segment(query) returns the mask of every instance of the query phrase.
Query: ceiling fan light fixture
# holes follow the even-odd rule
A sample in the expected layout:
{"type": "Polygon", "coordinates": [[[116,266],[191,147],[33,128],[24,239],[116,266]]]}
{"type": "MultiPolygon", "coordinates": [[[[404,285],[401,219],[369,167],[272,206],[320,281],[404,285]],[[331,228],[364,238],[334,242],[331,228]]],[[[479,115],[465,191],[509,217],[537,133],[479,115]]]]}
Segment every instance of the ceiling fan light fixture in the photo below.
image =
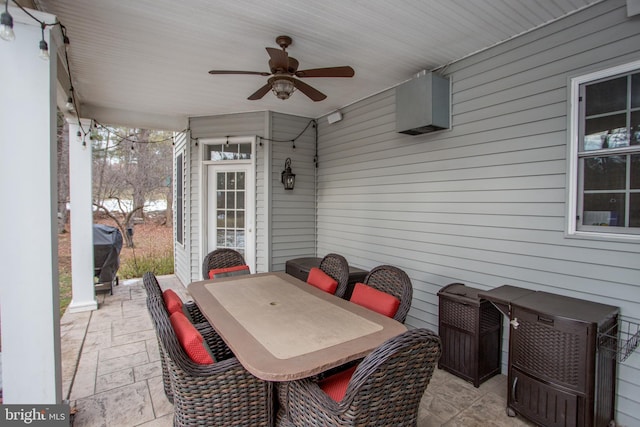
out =
{"type": "Polygon", "coordinates": [[[291,78],[284,76],[279,77],[274,77],[270,80],[272,91],[279,99],[285,100],[289,98],[291,94],[296,90],[295,86],[291,78]]]}

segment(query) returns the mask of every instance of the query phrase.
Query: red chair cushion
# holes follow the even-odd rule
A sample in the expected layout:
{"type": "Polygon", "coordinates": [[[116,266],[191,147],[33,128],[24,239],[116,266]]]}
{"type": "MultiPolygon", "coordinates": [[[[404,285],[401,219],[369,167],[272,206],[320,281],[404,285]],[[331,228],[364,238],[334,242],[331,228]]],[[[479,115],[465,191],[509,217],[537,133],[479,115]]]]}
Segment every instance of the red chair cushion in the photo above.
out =
{"type": "Polygon", "coordinates": [[[179,296],[178,296],[176,292],[170,289],[166,289],[162,294],[166,309],[169,314],[170,315],[178,311],[182,312],[183,308],[183,303],[179,296]]]}
{"type": "Polygon", "coordinates": [[[337,288],[338,282],[330,276],[320,269],[316,267],[312,267],[309,272],[307,279],[307,283],[312,285],[322,290],[331,294],[335,294],[337,288]]]}
{"type": "Polygon", "coordinates": [[[318,383],[319,387],[332,399],[337,402],[341,401],[345,394],[349,383],[353,374],[358,366],[355,366],[326,378],[318,383]]]}
{"type": "Polygon", "coordinates": [[[187,354],[195,363],[202,364],[212,364],[214,361],[205,346],[203,337],[194,326],[181,311],[173,313],[170,317],[170,321],[177,337],[181,345],[187,354]]]}
{"type": "Polygon", "coordinates": [[[241,275],[250,274],[250,270],[248,265],[239,265],[241,266],[226,267],[228,268],[213,269],[209,271],[209,278],[211,279],[241,275]]]}
{"type": "Polygon", "coordinates": [[[400,302],[396,297],[371,287],[362,283],[356,283],[350,300],[352,302],[372,310],[389,317],[393,318],[399,308],[400,302]]]}

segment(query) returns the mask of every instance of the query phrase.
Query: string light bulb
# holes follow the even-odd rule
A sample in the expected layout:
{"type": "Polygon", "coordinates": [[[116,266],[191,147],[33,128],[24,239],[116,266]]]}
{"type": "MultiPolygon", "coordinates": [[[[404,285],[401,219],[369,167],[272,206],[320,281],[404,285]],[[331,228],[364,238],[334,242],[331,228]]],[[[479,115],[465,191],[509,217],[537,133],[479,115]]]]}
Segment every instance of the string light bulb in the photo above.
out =
{"type": "Polygon", "coordinates": [[[39,57],[44,60],[49,60],[50,58],[49,54],[48,45],[46,41],[45,42],[44,30],[46,25],[43,23],[41,23],[42,39],[39,43],[39,48],[40,50],[39,57]]]}
{"type": "Polygon", "coordinates": [[[15,34],[13,30],[13,20],[12,16],[8,13],[8,6],[9,0],[6,0],[5,5],[5,11],[0,16],[0,38],[6,41],[13,41],[15,38],[15,34]]]}
{"type": "Polygon", "coordinates": [[[73,99],[72,97],[68,97],[68,100],[66,104],[65,103],[65,108],[70,112],[74,111],[75,107],[74,106],[73,99]]]}

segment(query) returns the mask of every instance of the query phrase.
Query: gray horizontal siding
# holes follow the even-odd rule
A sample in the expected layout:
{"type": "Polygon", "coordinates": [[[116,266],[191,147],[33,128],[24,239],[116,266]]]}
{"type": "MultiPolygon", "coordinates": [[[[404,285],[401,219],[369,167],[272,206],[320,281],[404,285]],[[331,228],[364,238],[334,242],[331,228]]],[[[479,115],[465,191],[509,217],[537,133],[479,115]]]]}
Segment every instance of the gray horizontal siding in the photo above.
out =
{"type": "Polygon", "coordinates": [[[271,128],[272,128],[271,145],[272,162],[271,167],[272,173],[271,178],[273,186],[272,190],[271,209],[272,226],[271,241],[272,256],[271,271],[284,271],[286,261],[290,259],[315,255],[315,169],[313,160],[315,155],[315,129],[311,125],[301,134],[310,121],[308,118],[272,113],[271,128]],[[280,181],[286,158],[291,158],[292,172],[296,174],[295,187],[293,191],[285,191],[280,181]],[[295,143],[291,140],[297,138],[295,143]]]}
{"type": "MultiPolygon", "coordinates": [[[[381,264],[393,264],[408,272],[414,287],[414,298],[407,322],[410,326],[438,329],[438,290],[450,282],[462,282],[482,290],[508,284],[616,305],[627,318],[640,322],[640,245],[636,242],[603,241],[566,238],[567,122],[568,77],[637,59],[640,54],[640,28],[636,20],[626,19],[625,1],[609,0],[441,69],[452,81],[452,129],[414,137],[395,133],[395,90],[389,90],[342,109],[343,120],[331,125],[319,119],[319,143],[317,253],[339,252],[353,265],[368,269],[381,264]]],[[[640,356],[637,352],[619,366],[617,409],[617,421],[623,425],[640,425],[640,356]]],[[[503,365],[507,362],[506,346],[503,346],[503,365]]]]}

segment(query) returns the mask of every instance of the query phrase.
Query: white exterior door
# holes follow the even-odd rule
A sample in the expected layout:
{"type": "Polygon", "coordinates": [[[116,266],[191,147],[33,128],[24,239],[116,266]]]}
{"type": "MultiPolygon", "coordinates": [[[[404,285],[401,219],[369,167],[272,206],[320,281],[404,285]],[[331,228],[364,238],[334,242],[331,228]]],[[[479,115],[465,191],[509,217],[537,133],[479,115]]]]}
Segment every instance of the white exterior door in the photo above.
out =
{"type": "Polygon", "coordinates": [[[219,144],[217,140],[212,140],[207,144],[205,153],[209,153],[204,168],[205,200],[203,216],[204,221],[203,246],[203,256],[218,248],[231,248],[241,253],[252,272],[256,272],[255,242],[256,238],[255,223],[255,201],[256,193],[253,151],[253,143],[238,142],[230,144],[225,143],[219,144]]]}

